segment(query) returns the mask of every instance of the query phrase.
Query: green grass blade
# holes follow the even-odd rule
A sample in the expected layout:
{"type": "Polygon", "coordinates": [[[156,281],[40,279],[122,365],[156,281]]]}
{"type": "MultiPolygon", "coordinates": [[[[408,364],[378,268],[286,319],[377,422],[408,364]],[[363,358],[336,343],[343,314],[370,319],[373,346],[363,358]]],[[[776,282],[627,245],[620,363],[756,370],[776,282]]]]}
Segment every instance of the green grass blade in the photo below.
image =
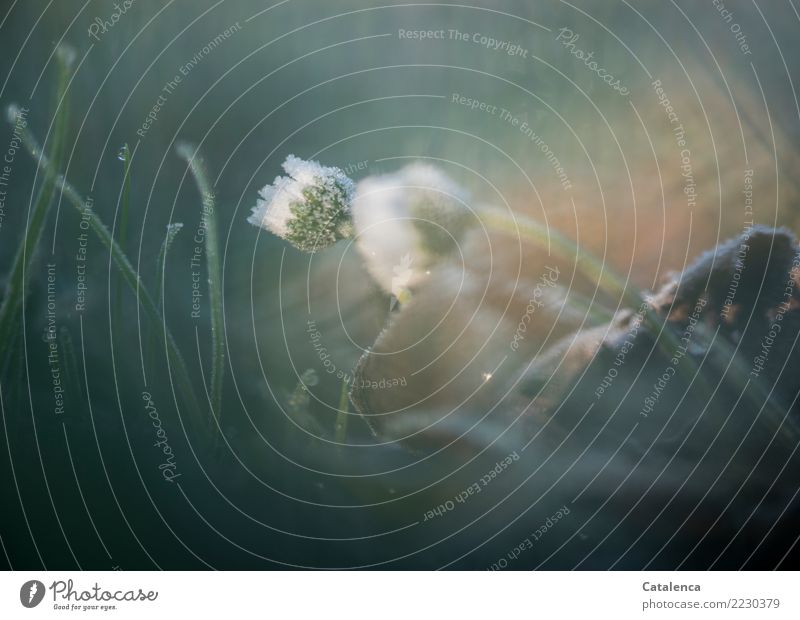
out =
{"type": "Polygon", "coordinates": [[[340,443],[344,442],[346,438],[347,426],[349,415],[349,385],[346,379],[343,378],[338,409],[335,426],[335,441],[340,443]]]}
{"type": "Polygon", "coordinates": [[[540,245],[546,245],[558,255],[564,258],[576,260],[578,271],[597,283],[601,289],[613,295],[621,294],[626,301],[637,306],[641,303],[641,295],[630,283],[626,284],[622,277],[613,272],[601,261],[578,247],[576,243],[554,230],[548,228],[526,216],[516,214],[512,217],[506,212],[499,209],[485,209],[479,214],[482,220],[496,230],[514,235],[518,234],[522,238],[540,245]]]}
{"type": "MultiPolygon", "coordinates": [[[[122,146],[117,156],[123,163],[123,175],[122,188],[120,200],[120,221],[118,237],[118,242],[121,248],[125,251],[127,244],[127,235],[129,215],[129,203],[131,180],[130,174],[131,156],[130,150],[127,143],[122,146]]],[[[117,331],[122,315],[122,287],[118,281],[116,284],[114,315],[115,331],[117,331]]]]}
{"type": "Polygon", "coordinates": [[[161,246],[157,260],[157,305],[159,309],[162,307],[166,262],[167,255],[171,246],[177,235],[183,227],[183,223],[177,222],[167,225],[166,234],[161,246]]]}
{"type": "MultiPolygon", "coordinates": [[[[314,415],[311,406],[310,388],[316,386],[319,380],[316,372],[312,369],[307,369],[300,377],[294,389],[287,399],[287,413],[291,419],[286,422],[286,440],[288,445],[296,435],[297,426],[314,435],[321,437],[325,435],[325,430],[314,415]]],[[[311,436],[308,441],[313,444],[316,440],[311,436]]]]}
{"type": "MultiPolygon", "coordinates": [[[[639,308],[644,297],[637,287],[624,279],[590,253],[580,249],[574,241],[526,216],[515,214],[513,218],[504,211],[497,209],[484,209],[480,215],[481,219],[492,228],[501,232],[519,236],[538,245],[546,245],[559,256],[568,260],[575,260],[577,271],[597,284],[600,289],[613,297],[619,295],[630,308],[639,308]]],[[[664,329],[664,321],[648,306],[643,316],[643,322],[657,333],[662,332],[666,341],[665,345],[677,347],[679,343],[678,338],[668,330],[664,329]]]]}
{"type": "MultiPolygon", "coordinates": [[[[182,228],[184,224],[176,222],[167,226],[165,237],[161,245],[157,260],[156,277],[156,305],[159,312],[163,313],[163,295],[167,254],[175,238],[182,228]]],[[[156,328],[151,328],[148,340],[147,353],[147,368],[154,368],[153,359],[156,348],[156,328]]]]}
{"type": "Polygon", "coordinates": [[[210,396],[212,413],[219,420],[221,416],[222,395],[224,372],[224,356],[222,298],[222,275],[218,247],[218,237],[216,221],[216,212],[214,194],[203,163],[195,146],[185,143],[179,143],[176,148],[178,155],[186,160],[202,198],[202,219],[205,225],[205,246],[211,326],[212,371],[210,396]]]}
{"type": "MultiPolygon", "coordinates": [[[[645,297],[636,286],[624,279],[590,253],[580,249],[576,243],[554,230],[550,230],[527,216],[515,214],[513,218],[504,211],[497,209],[486,209],[481,212],[481,219],[492,228],[501,232],[518,235],[522,238],[540,245],[546,245],[558,255],[568,260],[575,260],[577,271],[597,284],[600,289],[612,296],[619,296],[631,308],[638,308],[645,297]]],[[[658,340],[661,350],[670,356],[681,345],[678,336],[665,326],[665,321],[648,305],[643,315],[643,323],[660,336],[658,340]]],[[[698,368],[693,359],[686,357],[687,364],[682,366],[695,374],[698,368]]]]}
{"type": "Polygon", "coordinates": [[[64,361],[64,374],[67,386],[67,394],[76,405],[80,405],[77,410],[83,409],[84,397],[78,371],[78,364],[73,341],[69,329],[62,325],[59,331],[59,341],[64,353],[63,357],[64,361]]]}
{"type": "MultiPolygon", "coordinates": [[[[526,216],[516,215],[512,218],[505,212],[498,209],[486,209],[481,214],[482,221],[496,230],[519,236],[533,243],[544,245],[549,242],[556,254],[567,259],[576,259],[577,270],[597,283],[600,288],[609,294],[618,295],[632,308],[639,307],[644,297],[634,286],[626,282],[590,253],[580,250],[576,244],[556,231],[550,230],[526,216]]],[[[776,403],[770,400],[764,386],[755,380],[747,391],[746,400],[757,411],[763,408],[767,418],[781,429],[779,440],[793,448],[800,439],[800,430],[789,420],[784,423],[785,413],[776,403]]],[[[653,309],[648,307],[642,320],[658,337],[658,345],[662,352],[670,358],[680,346],[679,337],[653,309]]],[[[733,360],[729,375],[746,379],[739,382],[738,388],[743,391],[747,386],[746,378],[749,374],[740,354],[734,354],[734,347],[723,338],[717,338],[714,345],[724,355],[733,360]]],[[[693,382],[707,395],[712,394],[712,388],[702,373],[696,360],[687,355],[681,361],[678,371],[688,382],[693,382]]],[[[719,361],[712,358],[706,362],[721,372],[725,370],[719,361]]]]}
{"type": "MultiPolygon", "coordinates": [[[[59,167],[65,150],[65,140],[68,121],[68,100],[67,93],[75,53],[69,48],[61,47],[56,55],[58,67],[58,80],[53,135],[49,155],[45,155],[39,148],[32,152],[33,157],[45,165],[43,181],[33,207],[25,234],[17,250],[10,272],[4,298],[0,310],[0,343],[4,343],[3,367],[11,352],[9,344],[17,327],[17,322],[24,304],[25,287],[30,273],[30,260],[41,239],[49,210],[58,189],[58,175],[51,171],[59,167]]],[[[16,126],[22,112],[14,106],[9,108],[9,121],[16,126]]]]}
{"type": "MultiPolygon", "coordinates": [[[[78,211],[84,217],[88,218],[90,228],[100,241],[110,252],[115,265],[123,278],[134,293],[147,315],[154,324],[163,326],[168,357],[175,370],[178,387],[193,413],[199,413],[201,410],[190,381],[190,377],[183,358],[170,330],[162,321],[162,317],[155,302],[118,243],[113,239],[107,227],[92,209],[87,206],[78,192],[54,166],[49,160],[42,158],[36,161],[45,172],[54,176],[64,196],[78,211]]],[[[21,131],[22,143],[35,158],[40,149],[36,140],[28,129],[21,131]]]]}

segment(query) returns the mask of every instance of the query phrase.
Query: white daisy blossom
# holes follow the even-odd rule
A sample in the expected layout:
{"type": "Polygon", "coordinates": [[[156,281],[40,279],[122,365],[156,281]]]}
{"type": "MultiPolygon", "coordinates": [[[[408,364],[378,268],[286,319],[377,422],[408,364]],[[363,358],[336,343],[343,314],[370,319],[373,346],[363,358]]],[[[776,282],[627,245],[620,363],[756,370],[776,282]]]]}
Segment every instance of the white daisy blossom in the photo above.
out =
{"type": "Polygon", "coordinates": [[[266,186],[259,191],[259,198],[248,220],[251,224],[263,228],[288,241],[301,250],[311,252],[329,247],[338,241],[352,236],[351,209],[355,185],[339,168],[323,166],[313,160],[308,162],[290,154],[282,166],[288,176],[278,176],[272,185],[266,186]]]}
{"type": "Polygon", "coordinates": [[[470,216],[468,193],[439,169],[428,164],[414,163],[394,173],[368,177],[358,183],[353,204],[353,217],[357,245],[371,275],[385,291],[399,298],[408,297],[409,292],[429,274],[430,269],[440,257],[454,250],[470,216]]]}

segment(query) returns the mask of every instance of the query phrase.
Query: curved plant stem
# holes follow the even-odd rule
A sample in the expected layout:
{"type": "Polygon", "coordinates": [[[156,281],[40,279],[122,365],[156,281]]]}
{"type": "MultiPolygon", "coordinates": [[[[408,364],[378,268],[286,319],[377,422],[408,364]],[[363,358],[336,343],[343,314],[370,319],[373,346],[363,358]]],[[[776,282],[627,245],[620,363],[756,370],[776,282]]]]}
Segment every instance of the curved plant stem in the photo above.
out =
{"type": "Polygon", "coordinates": [[[165,237],[162,243],[157,260],[157,307],[161,310],[163,301],[163,292],[165,276],[166,260],[167,255],[172,244],[177,235],[183,227],[183,223],[177,222],[168,225],[165,237]]]}
{"type": "Polygon", "coordinates": [[[156,304],[118,243],[114,240],[106,226],[96,214],[83,200],[78,192],[55,167],[53,163],[45,158],[37,158],[40,147],[30,131],[26,129],[20,132],[23,144],[44,172],[55,179],[65,198],[88,220],[91,229],[100,241],[109,251],[118,270],[135,295],[147,314],[154,324],[163,326],[168,357],[175,370],[178,386],[193,414],[201,411],[192,387],[189,374],[179,349],[156,304]]]}
{"type": "Polygon", "coordinates": [[[342,443],[345,441],[347,432],[347,424],[349,416],[349,386],[347,380],[343,378],[338,409],[335,425],[335,441],[342,443]]]}
{"type": "Polygon", "coordinates": [[[74,401],[83,405],[84,399],[82,387],[79,378],[78,364],[73,341],[69,330],[66,326],[62,325],[59,331],[59,339],[64,352],[64,373],[66,381],[69,386],[69,393],[74,401]]]}
{"type": "MultiPolygon", "coordinates": [[[[118,243],[124,252],[127,244],[127,234],[129,215],[129,201],[131,181],[130,175],[131,155],[127,142],[120,150],[117,157],[123,162],[123,175],[122,188],[120,200],[120,221],[118,243]]],[[[118,282],[116,287],[114,313],[115,331],[118,331],[119,324],[122,319],[122,288],[118,282]]]]}
{"type": "MultiPolygon", "coordinates": [[[[593,281],[608,294],[620,296],[630,308],[640,307],[645,297],[634,285],[626,282],[593,255],[580,249],[575,242],[525,216],[516,214],[513,218],[499,209],[485,209],[480,214],[482,221],[497,231],[517,235],[526,240],[539,245],[549,244],[556,254],[570,260],[575,260],[577,270],[593,281]]],[[[746,401],[757,411],[764,411],[765,415],[780,432],[780,440],[793,449],[800,441],[800,430],[786,418],[786,412],[771,399],[761,382],[752,381],[748,383],[740,382],[738,388],[747,392],[746,401]]],[[[657,336],[658,347],[670,359],[680,346],[680,339],[670,326],[647,304],[643,316],[643,321],[657,336]]],[[[713,391],[695,359],[688,355],[682,359],[678,370],[687,381],[695,384],[709,397],[713,391]]],[[[741,358],[724,338],[717,338],[713,343],[731,362],[731,377],[747,377],[741,358]]],[[[709,357],[707,361],[723,373],[722,361],[709,357]]],[[[706,340],[703,344],[707,347],[712,343],[706,340]]],[[[694,333],[699,338],[703,338],[702,334],[694,333]]]]}
{"type": "MultiPolygon", "coordinates": [[[[25,287],[29,278],[31,258],[40,241],[49,211],[58,186],[58,175],[54,172],[60,165],[65,149],[65,137],[68,121],[68,101],[67,92],[71,74],[73,54],[69,48],[61,48],[56,55],[58,63],[58,79],[53,136],[50,152],[46,156],[39,147],[30,153],[37,159],[44,173],[44,178],[33,207],[24,237],[18,248],[9,274],[5,297],[0,308],[0,343],[3,343],[2,366],[4,368],[11,352],[10,344],[24,303],[25,287]]],[[[20,110],[15,106],[10,106],[8,110],[9,120],[20,134],[24,132],[21,123],[24,119],[20,110]]]]}
{"type": "MultiPolygon", "coordinates": [[[[157,260],[156,279],[156,306],[159,312],[163,314],[163,295],[165,276],[166,260],[169,249],[178,233],[183,227],[183,223],[174,223],[168,225],[165,237],[160,249],[157,260]]],[[[147,367],[152,369],[153,365],[153,358],[156,348],[156,331],[152,327],[148,340],[147,367]]]]}
{"type": "Polygon", "coordinates": [[[176,148],[178,155],[186,160],[202,198],[202,212],[201,216],[204,226],[205,247],[211,327],[211,346],[212,360],[210,397],[212,413],[219,421],[221,417],[222,397],[224,370],[223,315],[222,310],[222,278],[218,247],[215,202],[213,191],[204,166],[195,146],[186,143],[179,143],[176,148]]]}

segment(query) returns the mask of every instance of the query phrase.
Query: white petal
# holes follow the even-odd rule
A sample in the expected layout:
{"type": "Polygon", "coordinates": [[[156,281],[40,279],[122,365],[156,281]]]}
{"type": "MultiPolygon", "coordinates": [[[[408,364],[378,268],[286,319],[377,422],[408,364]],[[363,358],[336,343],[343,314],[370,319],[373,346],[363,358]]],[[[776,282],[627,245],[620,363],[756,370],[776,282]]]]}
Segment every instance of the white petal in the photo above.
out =
{"type": "Polygon", "coordinates": [[[467,193],[439,169],[427,164],[415,163],[395,173],[369,177],[357,183],[353,205],[353,217],[356,230],[356,243],[368,270],[376,281],[386,292],[391,293],[402,283],[405,288],[412,288],[428,275],[429,268],[437,258],[426,249],[414,221],[421,216],[447,220],[453,211],[464,212],[467,199],[467,193]],[[419,212],[420,204],[427,207],[424,214],[419,212]]]}

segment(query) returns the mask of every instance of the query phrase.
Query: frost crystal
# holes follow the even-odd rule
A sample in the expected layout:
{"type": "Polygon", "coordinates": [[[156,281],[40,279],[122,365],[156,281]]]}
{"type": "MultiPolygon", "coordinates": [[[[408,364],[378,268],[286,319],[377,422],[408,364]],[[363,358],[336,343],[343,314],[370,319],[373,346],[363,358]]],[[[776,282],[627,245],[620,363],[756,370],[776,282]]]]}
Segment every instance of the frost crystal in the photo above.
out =
{"type": "Polygon", "coordinates": [[[329,247],[341,239],[352,237],[353,230],[350,211],[354,192],[354,184],[339,168],[323,166],[314,161],[305,161],[290,154],[282,166],[288,176],[277,176],[274,183],[263,188],[259,193],[260,197],[248,220],[252,224],[263,228],[286,240],[302,251],[312,252],[329,247]]]}

